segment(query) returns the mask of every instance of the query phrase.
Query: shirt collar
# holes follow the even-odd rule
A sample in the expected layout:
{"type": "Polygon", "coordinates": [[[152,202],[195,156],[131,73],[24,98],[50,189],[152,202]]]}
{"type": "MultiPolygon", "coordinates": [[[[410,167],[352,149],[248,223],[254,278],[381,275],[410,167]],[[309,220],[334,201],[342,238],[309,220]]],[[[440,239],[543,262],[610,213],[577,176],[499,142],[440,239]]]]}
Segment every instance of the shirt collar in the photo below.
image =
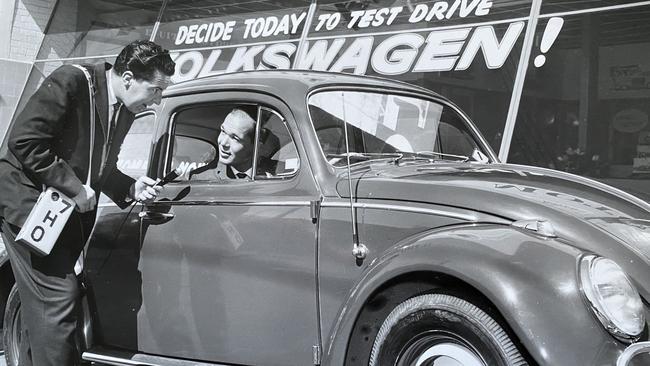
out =
{"type": "Polygon", "coordinates": [[[236,174],[238,173],[242,173],[246,174],[247,178],[249,178],[249,180],[252,176],[252,167],[251,167],[247,170],[242,172],[237,170],[233,166],[229,166],[234,176],[238,175],[236,174]]]}
{"type": "Polygon", "coordinates": [[[119,102],[118,101],[115,95],[112,85],[112,73],[111,69],[107,70],[106,71],[106,80],[107,86],[108,102],[108,106],[112,106],[119,102]]]}

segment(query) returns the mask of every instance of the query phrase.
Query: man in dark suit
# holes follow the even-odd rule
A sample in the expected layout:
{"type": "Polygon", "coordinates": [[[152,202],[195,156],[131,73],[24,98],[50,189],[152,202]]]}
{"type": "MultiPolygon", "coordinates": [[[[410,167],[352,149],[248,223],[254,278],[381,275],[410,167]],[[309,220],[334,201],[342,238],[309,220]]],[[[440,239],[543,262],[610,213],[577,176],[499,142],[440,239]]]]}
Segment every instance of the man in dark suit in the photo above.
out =
{"type": "Polygon", "coordinates": [[[97,198],[102,191],[123,209],[132,201],[153,201],[160,189],[150,177],[141,177],[137,181],[120,172],[116,167],[120,147],[137,113],[161,101],[161,93],[171,82],[175,66],[167,51],[150,41],[137,41],[126,46],[118,56],[113,67],[109,64],[86,66],[93,79],[96,121],[95,136],[90,136],[89,95],[87,80],[82,71],[71,65],[61,66],[48,77],[30,99],[10,130],[7,154],[0,159],[0,217],[2,221],[2,233],[10,259],[21,301],[21,315],[23,330],[20,358],[20,365],[51,366],[78,365],[79,359],[75,336],[78,318],[80,287],[73,267],[94,224],[97,198]],[[42,190],[42,186],[50,186],[58,189],[73,199],[76,206],[51,253],[43,258],[30,251],[25,245],[15,242],[15,238],[42,190]],[[84,183],[88,175],[91,137],[94,141],[90,186],[84,183]]]}
{"type": "MultiPolygon", "coordinates": [[[[217,139],[218,147],[218,158],[201,167],[189,173],[192,179],[253,179],[253,161],[256,120],[243,108],[234,108],[225,118],[221,126],[221,131],[217,139]]],[[[261,156],[258,160],[256,170],[258,175],[273,176],[277,162],[261,156]]]]}

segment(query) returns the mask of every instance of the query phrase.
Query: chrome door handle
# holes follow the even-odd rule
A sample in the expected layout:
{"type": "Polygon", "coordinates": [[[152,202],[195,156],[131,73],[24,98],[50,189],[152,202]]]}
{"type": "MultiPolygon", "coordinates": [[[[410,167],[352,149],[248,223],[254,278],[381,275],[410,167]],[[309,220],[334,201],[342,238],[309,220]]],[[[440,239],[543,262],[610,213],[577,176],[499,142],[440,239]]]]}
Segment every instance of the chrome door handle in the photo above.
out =
{"type": "Polygon", "coordinates": [[[142,211],[137,215],[141,218],[146,219],[168,219],[166,220],[172,219],[175,215],[172,213],[156,212],[146,211],[142,211]]]}

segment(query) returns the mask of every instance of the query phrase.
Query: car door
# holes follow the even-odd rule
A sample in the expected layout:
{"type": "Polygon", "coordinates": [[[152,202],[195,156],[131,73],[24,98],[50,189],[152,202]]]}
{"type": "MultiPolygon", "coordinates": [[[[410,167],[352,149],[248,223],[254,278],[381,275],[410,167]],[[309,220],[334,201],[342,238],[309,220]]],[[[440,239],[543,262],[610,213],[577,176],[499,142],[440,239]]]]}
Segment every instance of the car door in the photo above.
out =
{"type": "MultiPolygon", "coordinates": [[[[233,92],[181,96],[167,101],[161,117],[167,122],[152,155],[153,164],[162,175],[178,167],[182,172],[181,177],[167,186],[157,201],[141,209],[136,220],[132,215],[127,219],[130,230],[137,224],[138,238],[113,258],[104,259],[103,268],[112,268],[113,281],[104,274],[94,279],[102,284],[93,288],[97,301],[119,295],[121,290],[131,299],[96,304],[99,333],[105,345],[163,356],[248,365],[304,365],[313,363],[313,346],[318,345],[315,262],[316,258],[316,226],[312,218],[313,207],[320,196],[310,170],[289,110],[272,97],[254,93],[233,92]],[[275,161],[273,172],[260,172],[247,179],[223,179],[207,171],[190,177],[190,171],[218,158],[216,141],[226,112],[236,106],[256,111],[255,149],[256,165],[262,166],[262,159],[275,161]],[[125,265],[120,272],[117,259],[125,265]]],[[[134,236],[123,237],[132,241],[134,236]]]]}

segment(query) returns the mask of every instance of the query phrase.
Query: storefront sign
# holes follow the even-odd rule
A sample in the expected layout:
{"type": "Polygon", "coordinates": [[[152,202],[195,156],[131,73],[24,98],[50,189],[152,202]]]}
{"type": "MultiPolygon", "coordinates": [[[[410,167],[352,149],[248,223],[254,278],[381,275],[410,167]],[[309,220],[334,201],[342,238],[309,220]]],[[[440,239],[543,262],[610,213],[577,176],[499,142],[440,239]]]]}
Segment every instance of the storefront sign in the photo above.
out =
{"type": "MultiPolygon", "coordinates": [[[[274,16],[244,19],[243,33],[240,39],[245,40],[269,37],[274,36],[296,34],[303,22],[307,14],[303,12],[299,15],[295,14],[287,14],[279,18],[274,16]]],[[[184,45],[191,45],[210,44],[219,41],[230,41],[237,22],[235,21],[229,21],[227,22],[220,22],[185,25],[179,26],[175,42],[175,46],[184,45]]]]}
{"type": "MultiPolygon", "coordinates": [[[[308,41],[306,51],[298,61],[297,68],[302,69],[340,71],[352,72],[356,74],[365,74],[370,66],[375,72],[385,75],[396,75],[408,72],[431,72],[469,69],[480,50],[489,69],[500,68],[505,62],[524,27],[524,22],[517,22],[509,25],[505,35],[499,41],[492,26],[433,31],[425,35],[416,33],[405,33],[392,36],[379,41],[377,36],[368,36],[356,38],[339,38],[308,41]]],[[[233,51],[220,49],[193,51],[172,54],[180,70],[175,76],[177,82],[210,75],[236,71],[274,68],[289,69],[295,61],[296,43],[275,43],[266,45],[240,46],[233,51]],[[217,62],[227,60],[222,68],[216,67],[217,62]]]]}
{"type": "Polygon", "coordinates": [[[173,50],[172,55],[178,66],[174,81],[178,82],[211,75],[244,70],[299,68],[298,69],[323,70],[364,74],[371,72],[383,75],[398,75],[413,72],[438,72],[467,70],[481,53],[487,69],[498,69],[504,65],[517,42],[523,38],[524,21],[480,23],[480,19],[489,15],[493,2],[489,0],[456,0],[420,4],[410,7],[389,7],[341,12],[317,12],[312,21],[307,39],[298,56],[298,44],[304,28],[308,24],[307,9],[288,9],[285,14],[253,16],[237,20],[207,19],[169,23],[161,27],[161,33],[172,35],[163,46],[173,50]],[[472,25],[463,26],[463,18],[471,19],[472,25]]]}
{"type": "Polygon", "coordinates": [[[638,132],[642,130],[647,126],[648,122],[648,115],[642,111],[637,109],[626,109],[617,113],[614,117],[612,124],[613,128],[617,131],[627,133],[634,133],[638,132]]]}

